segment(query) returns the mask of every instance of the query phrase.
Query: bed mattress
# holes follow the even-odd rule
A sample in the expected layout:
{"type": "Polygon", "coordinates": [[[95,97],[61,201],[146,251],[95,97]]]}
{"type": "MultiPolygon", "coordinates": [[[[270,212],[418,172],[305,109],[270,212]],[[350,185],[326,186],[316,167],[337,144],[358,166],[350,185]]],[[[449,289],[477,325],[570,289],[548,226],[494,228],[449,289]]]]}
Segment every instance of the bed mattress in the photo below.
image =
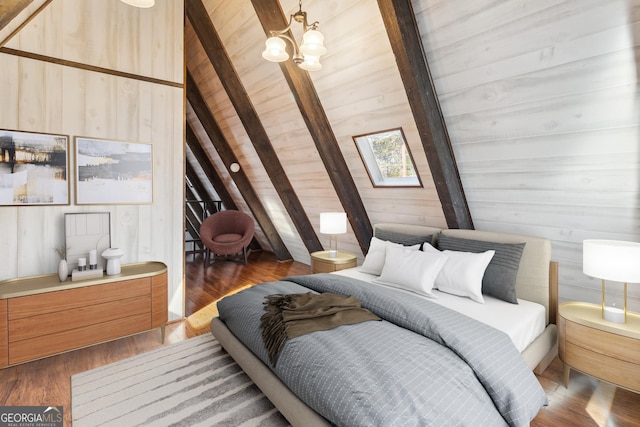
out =
{"type": "MultiPolygon", "coordinates": [[[[518,298],[519,305],[508,303],[489,296],[484,296],[485,303],[481,304],[467,298],[449,294],[435,290],[434,294],[437,298],[431,298],[412,293],[416,298],[424,298],[465,315],[497,329],[507,334],[520,352],[529,346],[545,329],[545,308],[540,304],[518,298]]],[[[331,273],[354,278],[371,283],[372,286],[387,287],[372,280],[378,277],[371,274],[360,272],[358,267],[339,271],[331,273]]],[[[410,293],[409,291],[400,290],[400,291],[410,293]]]]}

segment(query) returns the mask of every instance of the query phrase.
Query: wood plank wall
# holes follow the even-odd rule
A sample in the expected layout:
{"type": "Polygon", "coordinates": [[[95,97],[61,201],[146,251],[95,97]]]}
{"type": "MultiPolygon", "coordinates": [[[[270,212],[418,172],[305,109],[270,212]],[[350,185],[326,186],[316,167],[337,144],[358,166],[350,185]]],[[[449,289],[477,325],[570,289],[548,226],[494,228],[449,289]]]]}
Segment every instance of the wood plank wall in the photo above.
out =
{"type": "MultiPolygon", "coordinates": [[[[600,280],[587,278],[582,272],[582,240],[596,238],[640,241],[639,181],[638,44],[640,37],[639,1],[559,0],[493,2],[489,0],[415,0],[413,4],[421,28],[423,41],[448,128],[475,226],[479,229],[527,233],[550,238],[553,242],[553,258],[560,263],[560,300],[600,301],[600,280]]],[[[640,310],[640,289],[630,286],[631,308],[640,310]]],[[[621,285],[609,287],[617,294],[611,301],[621,303],[621,285]]]]}
{"type": "MultiPolygon", "coordinates": [[[[183,68],[183,0],[160,1],[151,9],[133,8],[119,1],[54,0],[37,16],[21,29],[5,46],[18,51],[43,55],[62,61],[73,61],[78,66],[67,66],[57,63],[0,53],[0,84],[2,95],[0,106],[0,128],[70,135],[69,151],[74,150],[73,137],[83,136],[153,144],[154,166],[154,202],[147,205],[110,205],[76,206],[72,183],[69,206],[0,207],[0,222],[3,227],[0,279],[57,272],[58,257],[53,249],[64,244],[64,212],[107,211],[111,213],[112,243],[125,251],[122,262],[161,261],[168,265],[169,281],[170,321],[183,316],[183,249],[184,135],[183,68]],[[112,73],[89,71],[89,67],[103,67],[112,73]],[[162,80],[169,84],[144,81],[147,77],[162,80]],[[129,72],[134,78],[117,75],[129,72]]],[[[74,156],[70,155],[70,178],[73,183],[74,156]]]]}

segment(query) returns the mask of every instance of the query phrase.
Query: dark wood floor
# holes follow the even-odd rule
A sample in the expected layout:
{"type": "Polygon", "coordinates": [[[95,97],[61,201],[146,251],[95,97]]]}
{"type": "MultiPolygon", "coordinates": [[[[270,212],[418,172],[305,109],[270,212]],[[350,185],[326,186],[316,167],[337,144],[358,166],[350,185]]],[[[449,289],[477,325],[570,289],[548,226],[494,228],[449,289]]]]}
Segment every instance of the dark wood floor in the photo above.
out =
{"type": "MultiPolygon", "coordinates": [[[[65,415],[65,426],[69,426],[71,417],[70,380],[71,375],[145,352],[161,346],[159,329],[126,338],[0,370],[0,406],[27,405],[63,405],[65,415]]],[[[640,426],[640,395],[612,386],[576,372],[572,372],[568,390],[562,384],[562,364],[557,358],[539,379],[549,397],[550,405],[542,410],[530,425],[538,427],[579,426],[600,426],[623,427],[640,426]]],[[[251,253],[249,266],[227,262],[205,267],[199,257],[187,263],[186,313],[190,314],[236,287],[277,279],[288,275],[309,274],[309,266],[294,262],[278,263],[270,252],[251,253]]],[[[168,324],[165,345],[189,338],[193,335],[183,321],[168,324]]]]}
{"type": "Polygon", "coordinates": [[[189,316],[205,306],[237,288],[248,285],[253,285],[264,282],[277,280],[289,276],[311,274],[310,266],[298,262],[290,261],[278,262],[272,252],[258,251],[249,253],[249,266],[245,266],[238,262],[218,261],[205,266],[202,257],[198,255],[187,259],[186,272],[185,315],[189,316]]]}

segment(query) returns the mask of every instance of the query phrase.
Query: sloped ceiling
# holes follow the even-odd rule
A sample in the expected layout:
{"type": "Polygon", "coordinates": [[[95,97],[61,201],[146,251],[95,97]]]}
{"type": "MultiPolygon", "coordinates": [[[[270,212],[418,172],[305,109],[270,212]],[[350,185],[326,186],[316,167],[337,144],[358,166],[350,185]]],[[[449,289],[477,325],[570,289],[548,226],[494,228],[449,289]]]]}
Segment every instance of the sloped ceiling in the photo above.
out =
{"type": "MultiPolygon", "coordinates": [[[[442,204],[430,172],[429,161],[439,161],[437,156],[427,159],[425,147],[434,144],[422,97],[410,101],[406,94],[423,88],[412,82],[404,83],[401,72],[411,73],[410,65],[396,63],[388,32],[397,34],[398,10],[413,20],[409,2],[401,2],[386,13],[395,24],[386,29],[376,1],[337,2],[304,6],[310,18],[321,22],[321,29],[335,40],[349,40],[349,45],[327,43],[330,53],[323,58],[324,70],[306,74],[291,63],[280,65],[264,61],[260,55],[264,45],[266,27],[286,27],[286,19],[277,1],[252,1],[241,2],[204,2],[214,33],[209,35],[197,2],[187,2],[187,68],[213,116],[262,202],[269,206],[269,214],[294,258],[308,262],[309,252],[322,249],[300,239],[309,228],[317,234],[320,211],[347,211],[351,226],[348,234],[340,237],[341,248],[361,255],[367,251],[372,223],[388,221],[420,223],[437,226],[470,226],[471,222],[452,158],[448,163],[455,179],[439,181],[446,189],[442,193],[444,201],[457,192],[446,188],[449,183],[457,184],[463,214],[457,217],[450,202],[442,204]],[[351,136],[396,127],[403,127],[425,188],[373,189],[351,136]],[[299,200],[301,211],[282,195],[280,169],[284,172],[299,200]],[[275,171],[264,153],[272,149],[280,166],[275,171]],[[238,105],[236,90],[240,85],[250,104],[238,105]],[[405,200],[414,200],[413,206],[420,211],[417,222],[415,212],[404,212],[405,200]],[[218,64],[228,59],[232,65],[232,75],[218,64]],[[213,38],[219,38],[224,48],[207,47],[213,38]],[[255,121],[247,121],[247,114],[256,115],[261,125],[256,132],[255,121]],[[269,147],[265,148],[260,140],[262,128],[267,135],[269,147]],[[412,108],[418,112],[420,126],[416,125],[412,108]]],[[[409,52],[425,67],[418,33],[413,29],[417,52],[409,52]]],[[[200,133],[198,139],[211,148],[209,155],[216,158],[215,141],[208,141],[209,135],[200,133]]],[[[297,1],[282,4],[287,16],[298,9],[297,1]]],[[[445,134],[440,140],[447,154],[452,153],[445,134]]],[[[435,111],[436,125],[443,127],[442,117],[435,111]]],[[[403,47],[403,35],[398,34],[396,46],[403,47]]]]}
{"type": "Polygon", "coordinates": [[[0,30],[4,28],[23,10],[34,0],[4,0],[0,5],[0,30]]]}
{"type": "MultiPolygon", "coordinates": [[[[311,20],[318,20],[329,52],[323,59],[323,70],[309,73],[305,85],[312,86],[371,224],[388,221],[451,227],[447,212],[464,212],[446,197],[457,193],[468,207],[470,225],[480,229],[538,235],[553,240],[553,257],[560,262],[561,299],[599,300],[599,283],[582,274],[581,245],[584,238],[640,240],[638,202],[637,74],[638,0],[507,2],[452,0],[377,1],[371,0],[315,1],[302,3],[311,20]],[[418,189],[373,189],[351,136],[402,126],[425,188],[418,189]],[[427,141],[438,136],[431,125],[437,107],[451,143],[448,151],[430,151],[427,141]],[[459,183],[436,168],[450,156],[459,174],[459,183]],[[432,86],[438,107],[428,103],[429,82],[432,86]],[[416,35],[424,57],[415,52],[416,35]],[[437,180],[444,177],[445,193],[437,180]]],[[[331,164],[325,164],[309,123],[309,113],[302,109],[290,67],[266,62],[261,57],[265,35],[264,8],[280,6],[286,17],[298,9],[298,1],[206,0],[203,5],[245,92],[309,221],[324,247],[328,238],[318,233],[319,212],[346,210],[331,179],[331,164]]],[[[220,128],[294,259],[308,262],[308,251],[234,106],[191,25],[186,23],[187,67],[220,128]]],[[[339,239],[339,248],[364,256],[357,237],[352,228],[339,239]]],[[[230,177],[226,167],[210,144],[209,158],[220,163],[220,173],[230,177]]],[[[198,133],[198,139],[209,144],[206,133],[198,133]]],[[[633,294],[632,304],[640,305],[638,294],[633,294]]]]}
{"type": "MultiPolygon", "coordinates": [[[[553,240],[553,258],[560,262],[560,298],[598,302],[600,282],[582,274],[582,239],[595,238],[640,241],[639,175],[640,166],[638,72],[640,29],[640,0],[516,0],[507,2],[454,0],[308,0],[302,6],[312,20],[318,20],[329,52],[323,59],[324,70],[310,73],[304,84],[310,86],[326,118],[332,137],[347,168],[369,222],[401,222],[442,227],[451,226],[449,215],[462,210],[442,197],[441,184],[465,198],[474,228],[536,235],[553,240]],[[373,189],[351,136],[402,126],[425,188],[373,189]],[[424,128],[431,113],[424,78],[427,67],[451,145],[449,154],[459,172],[459,182],[437,181],[446,174],[435,170],[433,161],[446,162],[447,153],[429,151],[424,128]],[[424,58],[418,58],[411,34],[418,35],[424,58]]],[[[236,76],[236,91],[244,91],[280,165],[265,165],[252,137],[255,118],[246,126],[215,67],[188,18],[185,29],[187,71],[255,196],[253,200],[244,193],[211,139],[191,103],[187,104],[187,121],[202,149],[197,157],[214,168],[238,208],[249,213],[257,202],[290,256],[308,263],[310,248],[327,245],[327,237],[319,233],[319,212],[346,210],[331,162],[327,162],[313,127],[315,116],[301,108],[294,76],[287,67],[267,62],[260,57],[266,36],[261,7],[281,8],[280,19],[298,10],[298,1],[205,0],[202,4],[217,36],[236,76]],[[289,201],[274,184],[286,178],[300,204],[293,210],[305,214],[292,219],[289,201]]],[[[347,234],[339,237],[339,248],[363,256],[362,238],[351,225],[347,234]]],[[[257,237],[264,248],[274,249],[269,230],[260,230],[257,237]]],[[[631,308],[640,311],[640,289],[630,286],[631,308]]],[[[0,30],[1,40],[19,24],[21,14],[0,30]]],[[[12,15],[24,2],[16,0],[8,4],[12,15]]],[[[46,1],[35,0],[24,9],[32,10],[46,1]]],[[[350,218],[362,232],[362,218],[350,218]]],[[[614,299],[622,293],[614,289],[614,299]]]]}

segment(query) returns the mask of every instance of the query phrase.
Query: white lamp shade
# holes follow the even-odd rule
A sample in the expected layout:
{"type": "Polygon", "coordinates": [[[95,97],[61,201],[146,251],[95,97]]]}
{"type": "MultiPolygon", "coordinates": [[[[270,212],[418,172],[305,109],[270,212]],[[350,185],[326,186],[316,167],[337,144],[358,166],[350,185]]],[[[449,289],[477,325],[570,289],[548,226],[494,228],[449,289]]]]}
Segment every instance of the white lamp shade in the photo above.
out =
{"type": "Polygon", "coordinates": [[[322,69],[322,66],[319,60],[319,57],[311,55],[305,55],[304,57],[304,61],[300,64],[299,65],[300,68],[305,70],[308,71],[318,71],[322,69]]]}
{"type": "Polygon", "coordinates": [[[341,234],[346,233],[347,221],[346,213],[342,212],[331,212],[327,213],[320,213],[320,233],[327,234],[341,234]]]}
{"type": "Polygon", "coordinates": [[[583,270],[584,274],[593,277],[611,281],[631,283],[640,283],[640,243],[623,241],[605,240],[593,240],[584,240],[583,245],[583,270]]]}
{"type": "Polygon", "coordinates": [[[155,0],[121,0],[122,2],[135,7],[144,8],[149,8],[155,5],[155,0]]]}
{"type": "Polygon", "coordinates": [[[285,41],[278,37],[271,37],[266,40],[265,45],[265,49],[262,54],[262,57],[267,60],[273,62],[281,62],[285,61],[289,58],[289,54],[286,51],[286,46],[285,41]]]}
{"type": "Polygon", "coordinates": [[[315,30],[307,30],[303,35],[303,43],[300,47],[300,51],[304,56],[311,55],[318,57],[327,53],[327,50],[324,46],[324,36],[319,31],[315,30]]]}

